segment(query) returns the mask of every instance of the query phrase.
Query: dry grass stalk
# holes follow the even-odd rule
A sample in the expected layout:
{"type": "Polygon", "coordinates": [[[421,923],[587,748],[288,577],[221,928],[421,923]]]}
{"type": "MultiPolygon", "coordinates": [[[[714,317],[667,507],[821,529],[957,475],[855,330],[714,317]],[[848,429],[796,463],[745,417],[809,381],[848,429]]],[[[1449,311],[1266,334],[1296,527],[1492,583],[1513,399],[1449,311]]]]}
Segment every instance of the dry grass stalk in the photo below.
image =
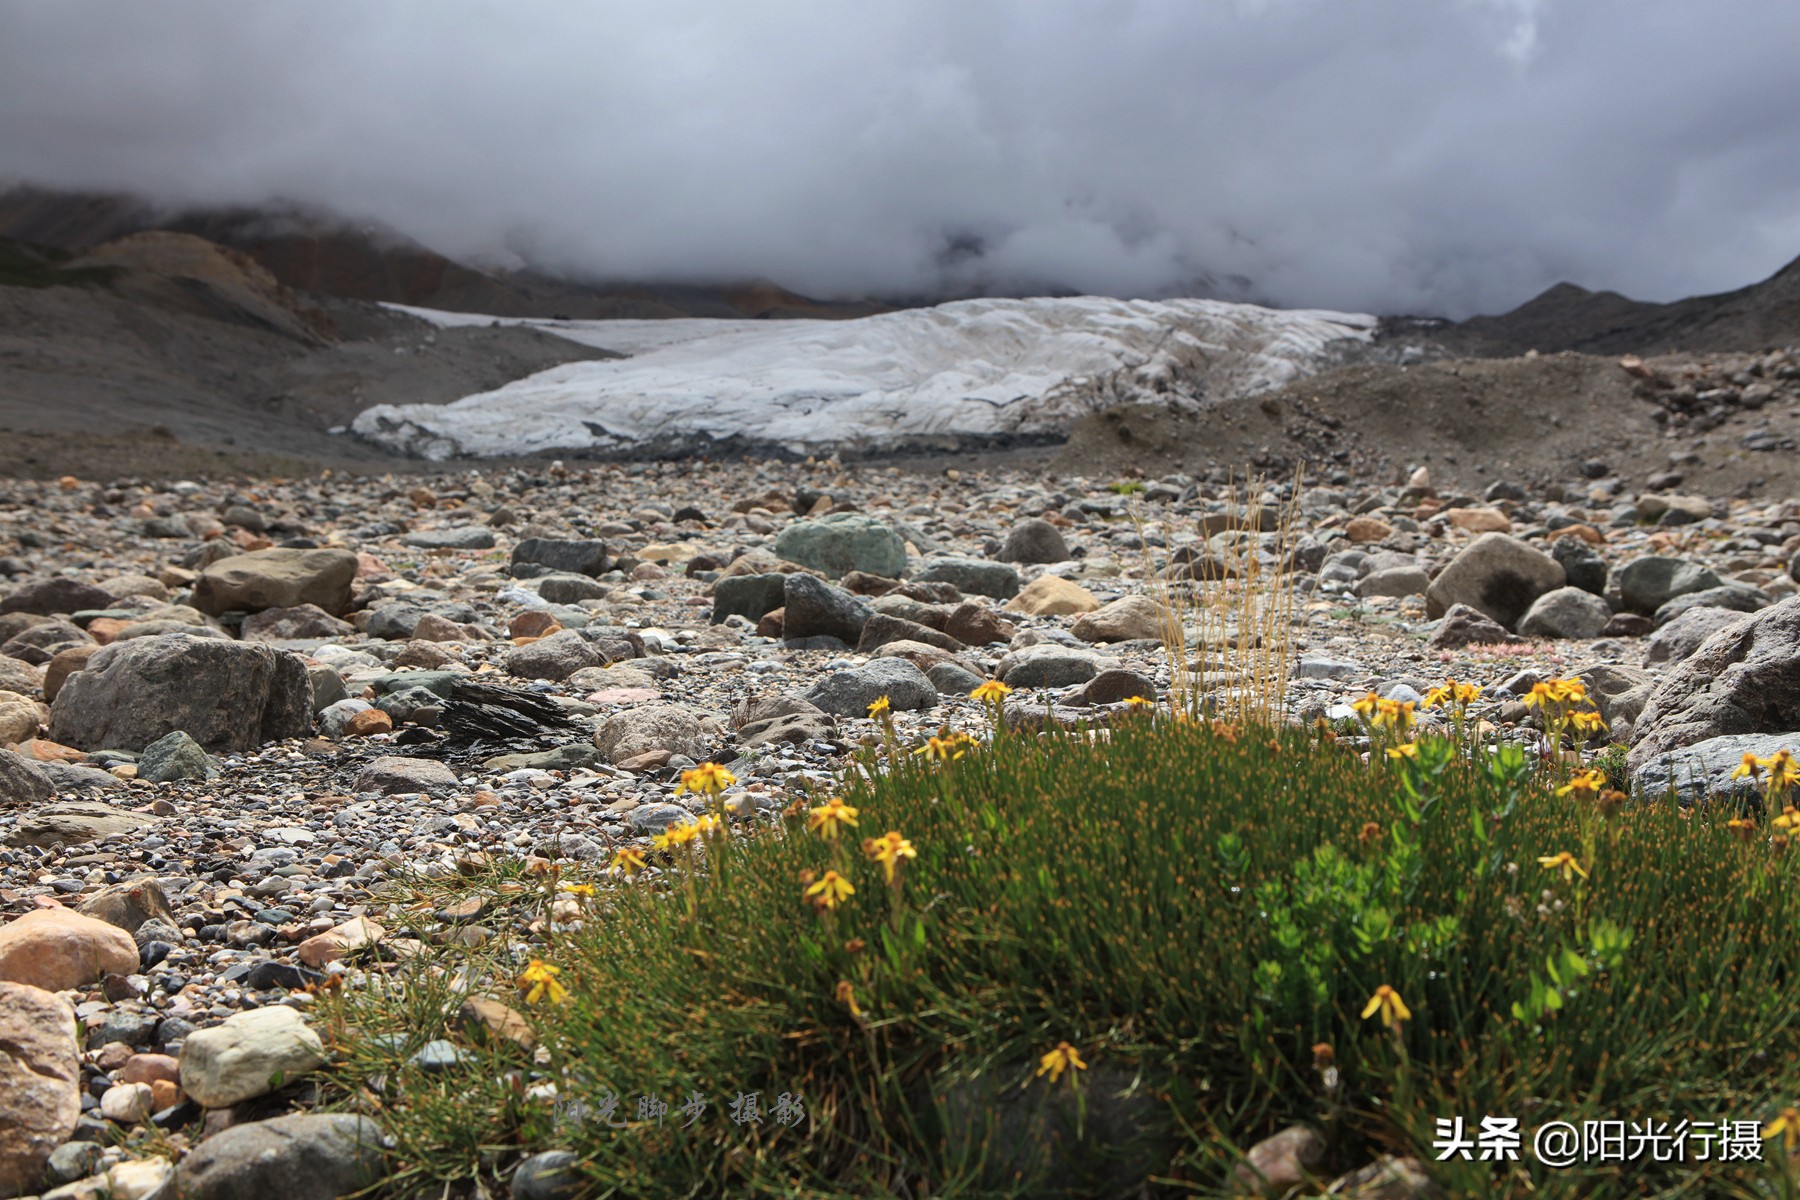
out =
{"type": "MultiPolygon", "coordinates": [[[[1171,665],[1171,708],[1196,719],[1204,713],[1230,721],[1278,722],[1283,719],[1293,653],[1294,578],[1291,562],[1298,525],[1302,478],[1297,470],[1289,500],[1268,512],[1262,502],[1264,478],[1247,472],[1240,490],[1235,477],[1227,481],[1225,512],[1202,517],[1199,530],[1203,538],[1191,563],[1172,563],[1163,571],[1149,570],[1150,591],[1161,608],[1161,636],[1171,665]]],[[[1142,539],[1142,514],[1133,512],[1142,539]]]]}

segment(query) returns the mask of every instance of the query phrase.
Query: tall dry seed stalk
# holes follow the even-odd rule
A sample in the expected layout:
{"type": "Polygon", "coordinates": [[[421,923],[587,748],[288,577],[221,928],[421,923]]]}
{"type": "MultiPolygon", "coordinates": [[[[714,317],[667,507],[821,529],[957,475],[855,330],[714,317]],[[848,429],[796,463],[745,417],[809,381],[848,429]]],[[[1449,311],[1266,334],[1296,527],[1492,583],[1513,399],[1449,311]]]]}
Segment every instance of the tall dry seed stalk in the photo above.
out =
{"type": "Polygon", "coordinates": [[[1227,479],[1225,512],[1204,515],[1198,524],[1202,540],[1191,563],[1173,563],[1159,573],[1150,562],[1141,513],[1132,511],[1144,546],[1151,594],[1160,606],[1161,637],[1171,665],[1171,708],[1196,719],[1205,714],[1231,721],[1278,722],[1283,719],[1293,650],[1294,573],[1291,565],[1302,493],[1302,473],[1296,470],[1289,500],[1267,515],[1262,504],[1264,478],[1247,472],[1240,491],[1235,475],[1227,479]]]}

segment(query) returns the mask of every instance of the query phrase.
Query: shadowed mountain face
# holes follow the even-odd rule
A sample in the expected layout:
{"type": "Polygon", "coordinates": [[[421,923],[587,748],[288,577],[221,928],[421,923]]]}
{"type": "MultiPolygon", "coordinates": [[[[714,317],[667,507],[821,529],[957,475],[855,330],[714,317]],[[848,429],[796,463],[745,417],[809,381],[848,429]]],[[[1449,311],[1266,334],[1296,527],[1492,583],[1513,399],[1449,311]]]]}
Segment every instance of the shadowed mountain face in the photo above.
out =
{"type": "Polygon", "coordinates": [[[482,271],[452,260],[393,231],[352,224],[330,214],[288,207],[169,210],[127,196],[69,193],[23,188],[0,195],[0,237],[75,253],[137,233],[154,230],[187,233],[247,254],[289,289],[371,302],[381,301],[500,316],[593,319],[696,317],[751,318],[844,318],[883,310],[869,303],[814,301],[765,281],[713,286],[647,285],[586,285],[527,271],[482,271]]]}
{"type": "Polygon", "coordinates": [[[112,438],[130,452],[120,473],[162,469],[193,471],[206,463],[176,456],[177,446],[204,446],[328,459],[380,458],[366,448],[326,433],[374,403],[445,403],[566,362],[606,354],[539,330],[514,326],[441,329],[402,312],[288,287],[247,254],[188,234],[158,231],[132,234],[73,253],[0,238],[0,477],[35,472],[34,445],[58,436],[87,448],[112,438]]]}
{"type": "Polygon", "coordinates": [[[1479,357],[1505,357],[1535,349],[1543,353],[1570,351],[1604,355],[1768,349],[1800,342],[1800,258],[1766,280],[1728,293],[1688,298],[1664,304],[1636,301],[1612,292],[1592,292],[1569,283],[1558,284],[1511,312],[1432,327],[1426,335],[1453,353],[1479,357]]]}

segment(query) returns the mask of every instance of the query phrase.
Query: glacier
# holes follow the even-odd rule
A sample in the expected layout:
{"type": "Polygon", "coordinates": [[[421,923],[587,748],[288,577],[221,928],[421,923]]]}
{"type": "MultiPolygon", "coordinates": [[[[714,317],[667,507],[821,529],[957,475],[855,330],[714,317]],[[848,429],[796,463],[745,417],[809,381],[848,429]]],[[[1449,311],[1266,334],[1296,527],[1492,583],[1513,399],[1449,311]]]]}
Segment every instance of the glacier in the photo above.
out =
{"type": "Polygon", "coordinates": [[[437,325],[521,324],[627,357],[567,363],[449,404],[374,405],[354,418],[350,433],[395,452],[434,460],[590,451],[605,454],[706,453],[711,450],[849,454],[1058,440],[1080,416],[1125,400],[1201,403],[1274,388],[1348,358],[1372,342],[1379,321],[1374,316],[1317,310],[1281,310],[1213,300],[1129,300],[1084,298],[972,299],[848,320],[574,320],[506,318],[389,305],[437,325]]]}

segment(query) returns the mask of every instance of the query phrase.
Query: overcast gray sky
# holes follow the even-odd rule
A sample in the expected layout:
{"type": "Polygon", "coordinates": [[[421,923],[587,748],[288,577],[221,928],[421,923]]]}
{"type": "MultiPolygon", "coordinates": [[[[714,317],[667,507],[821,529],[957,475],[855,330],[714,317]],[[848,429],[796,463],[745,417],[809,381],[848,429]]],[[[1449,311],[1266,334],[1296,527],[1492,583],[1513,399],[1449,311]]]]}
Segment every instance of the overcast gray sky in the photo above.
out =
{"type": "Polygon", "coordinates": [[[1253,296],[1287,305],[1460,315],[1509,308],[1561,278],[1654,300],[1735,287],[1768,275],[1800,252],[1800,8],[1796,0],[824,0],[535,2],[0,0],[0,178],[212,202],[291,197],[388,223],[448,253],[491,257],[511,252],[602,277],[712,280],[760,275],[815,294],[1062,288],[1130,296],[1194,292],[1198,280],[1244,278],[1253,296]]]}

